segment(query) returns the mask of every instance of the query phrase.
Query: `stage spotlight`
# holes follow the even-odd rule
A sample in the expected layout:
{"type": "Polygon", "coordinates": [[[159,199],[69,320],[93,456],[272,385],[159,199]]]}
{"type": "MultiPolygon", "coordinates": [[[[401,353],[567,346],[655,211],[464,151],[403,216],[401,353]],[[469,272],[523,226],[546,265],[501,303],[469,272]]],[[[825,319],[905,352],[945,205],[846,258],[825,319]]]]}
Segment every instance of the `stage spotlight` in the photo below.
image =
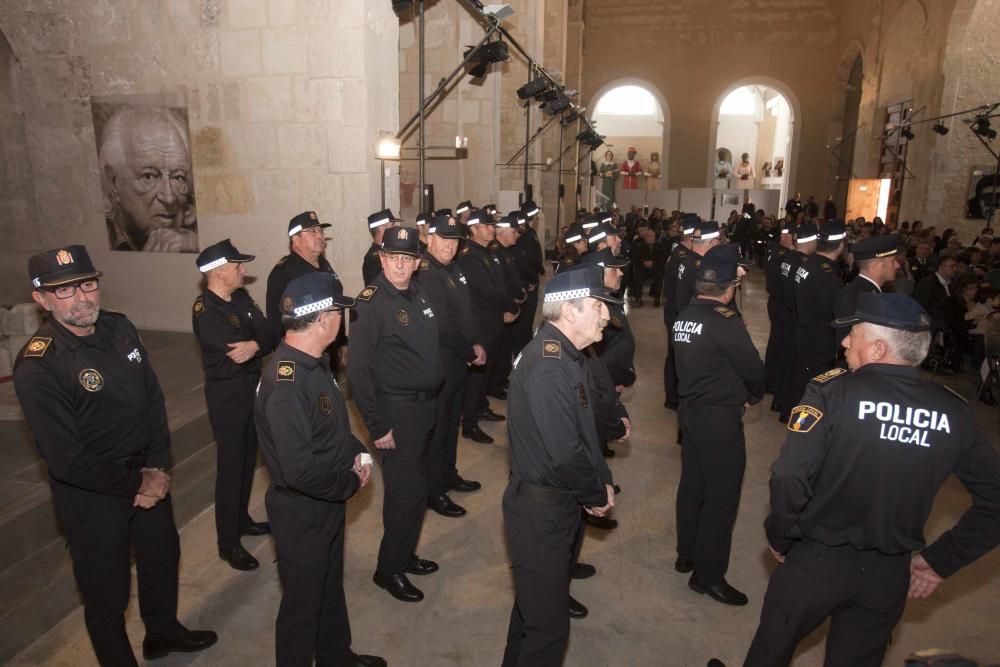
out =
{"type": "Polygon", "coordinates": [[[932,130],[942,136],[948,134],[950,128],[940,123],[936,123],[932,126],[932,130]]]}
{"type": "MultiPolygon", "coordinates": [[[[474,63],[469,72],[473,78],[481,78],[485,76],[489,65],[506,61],[509,59],[509,51],[507,45],[501,41],[494,41],[483,45],[476,54],[472,62],[474,63]]],[[[463,56],[467,57],[475,47],[473,46],[468,49],[463,56]]]]}
{"type": "Polygon", "coordinates": [[[400,140],[394,137],[386,136],[379,139],[376,148],[376,158],[386,160],[397,160],[400,158],[401,144],[400,140]]]}
{"type": "Polygon", "coordinates": [[[580,116],[578,112],[574,109],[572,109],[560,119],[560,123],[562,127],[566,127],[570,125],[578,120],[580,116]]]}
{"type": "Polygon", "coordinates": [[[541,110],[548,115],[555,115],[569,107],[571,103],[569,98],[560,93],[556,98],[541,105],[541,110]]]}
{"type": "Polygon", "coordinates": [[[536,97],[545,92],[549,84],[548,80],[544,77],[539,77],[520,87],[517,91],[518,98],[524,100],[536,97]]]}
{"type": "Polygon", "coordinates": [[[997,131],[991,128],[991,124],[989,118],[985,116],[978,116],[971,125],[971,129],[978,135],[991,140],[997,137],[997,131]]]}
{"type": "Polygon", "coordinates": [[[596,150],[603,142],[603,138],[598,133],[591,128],[587,127],[576,135],[576,140],[590,147],[590,150],[596,150]]]}
{"type": "Polygon", "coordinates": [[[909,126],[905,126],[900,129],[900,135],[907,140],[911,141],[916,137],[909,126]]]}

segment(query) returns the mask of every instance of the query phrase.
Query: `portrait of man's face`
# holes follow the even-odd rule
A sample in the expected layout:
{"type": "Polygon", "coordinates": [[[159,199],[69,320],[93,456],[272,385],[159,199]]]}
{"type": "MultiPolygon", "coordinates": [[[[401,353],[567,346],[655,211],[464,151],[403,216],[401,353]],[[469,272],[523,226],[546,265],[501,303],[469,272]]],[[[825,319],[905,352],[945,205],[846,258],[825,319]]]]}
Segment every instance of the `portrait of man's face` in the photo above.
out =
{"type": "Polygon", "coordinates": [[[112,249],[164,252],[198,252],[197,228],[187,122],[183,110],[160,106],[124,105],[104,105],[94,103],[94,112],[107,225],[112,249]]]}

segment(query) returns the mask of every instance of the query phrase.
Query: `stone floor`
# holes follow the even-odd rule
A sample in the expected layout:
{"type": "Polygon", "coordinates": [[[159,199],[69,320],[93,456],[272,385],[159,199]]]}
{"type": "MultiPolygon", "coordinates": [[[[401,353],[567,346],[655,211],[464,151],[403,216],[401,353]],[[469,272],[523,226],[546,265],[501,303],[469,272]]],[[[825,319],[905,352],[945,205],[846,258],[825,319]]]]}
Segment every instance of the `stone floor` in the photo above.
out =
{"type": "MultiPolygon", "coordinates": [[[[679,470],[675,415],[662,407],[661,371],[665,337],[659,309],[635,309],[631,318],[639,340],[637,384],[624,395],[634,423],[631,441],[615,445],[618,454],[610,464],[623,491],[615,511],[621,527],[608,533],[589,529],[581,557],[599,568],[597,577],[572,583],[573,594],[591,609],[588,618],[574,622],[566,665],[696,666],[715,656],[731,665],[740,664],[755,628],[771,562],[761,525],[768,508],[767,470],[783,441],[783,428],[764,403],[747,411],[748,464],[742,503],[734,538],[729,580],[751,597],[747,608],[727,608],[689,590],[685,576],[674,573],[674,499],[679,470]]],[[[370,582],[381,529],[379,476],[350,504],[345,583],[356,651],[383,655],[392,665],[499,665],[513,590],[501,525],[500,498],[507,474],[508,455],[504,428],[491,427],[498,443],[487,447],[461,441],[459,459],[462,475],[484,482],[482,492],[453,496],[470,511],[465,518],[449,519],[428,513],[418,553],[441,563],[440,573],[414,580],[427,594],[424,602],[414,605],[397,602],[370,582]]],[[[266,537],[243,540],[263,565],[253,573],[237,573],[220,562],[215,554],[213,515],[207,510],[182,529],[181,617],[190,627],[215,629],[220,643],[202,654],[167,657],[157,665],[263,665],[273,663],[273,624],[280,596],[271,541],[266,537]]],[[[960,652],[985,664],[1000,662],[1000,550],[948,580],[931,600],[909,603],[884,664],[900,666],[911,651],[932,647],[960,652]]],[[[96,664],[83,625],[82,612],[77,611],[9,664],[81,667],[96,664]]],[[[950,527],[969,504],[965,491],[953,478],[941,489],[926,531],[930,539],[950,527]]],[[[756,343],[763,350],[767,325],[761,285],[755,278],[746,286],[743,307],[756,343]]],[[[795,664],[808,667],[822,664],[824,628],[803,641],[795,664]]],[[[262,519],[266,472],[258,472],[251,514],[262,519]]],[[[995,440],[997,432],[996,412],[977,405],[979,421],[995,440]]],[[[137,650],[143,636],[134,600],[128,618],[129,633],[137,650]]],[[[968,396],[976,389],[966,378],[958,387],[968,396]]],[[[172,369],[158,369],[166,384],[172,369]]],[[[505,405],[494,400],[494,408],[503,413],[505,405]]]]}

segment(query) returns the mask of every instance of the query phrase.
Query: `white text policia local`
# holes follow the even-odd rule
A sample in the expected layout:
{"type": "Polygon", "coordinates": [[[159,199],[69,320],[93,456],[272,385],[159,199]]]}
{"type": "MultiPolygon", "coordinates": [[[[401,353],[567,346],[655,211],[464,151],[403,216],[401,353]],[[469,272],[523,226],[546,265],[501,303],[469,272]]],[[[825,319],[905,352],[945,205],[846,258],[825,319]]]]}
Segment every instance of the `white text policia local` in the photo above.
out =
{"type": "Polygon", "coordinates": [[[673,330],[673,338],[674,342],[691,342],[690,339],[691,334],[700,335],[703,327],[702,323],[678,320],[674,323],[673,330]]]}
{"type": "Polygon", "coordinates": [[[903,407],[897,404],[882,402],[860,401],[858,405],[858,419],[863,420],[871,414],[881,422],[879,437],[884,440],[888,440],[927,447],[932,446],[928,439],[928,430],[950,433],[950,422],[946,413],[921,408],[903,407]]]}

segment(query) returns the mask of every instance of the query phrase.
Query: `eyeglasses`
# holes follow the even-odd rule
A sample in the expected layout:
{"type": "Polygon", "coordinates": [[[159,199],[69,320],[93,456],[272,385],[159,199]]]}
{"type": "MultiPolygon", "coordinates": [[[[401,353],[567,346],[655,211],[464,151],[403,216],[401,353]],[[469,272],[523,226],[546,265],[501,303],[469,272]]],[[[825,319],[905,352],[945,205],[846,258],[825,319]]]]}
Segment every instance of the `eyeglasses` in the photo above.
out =
{"type": "Polygon", "coordinates": [[[60,286],[46,290],[55,295],[59,299],[68,299],[74,296],[77,289],[84,293],[92,293],[99,289],[99,282],[96,278],[78,283],[60,286]]]}

